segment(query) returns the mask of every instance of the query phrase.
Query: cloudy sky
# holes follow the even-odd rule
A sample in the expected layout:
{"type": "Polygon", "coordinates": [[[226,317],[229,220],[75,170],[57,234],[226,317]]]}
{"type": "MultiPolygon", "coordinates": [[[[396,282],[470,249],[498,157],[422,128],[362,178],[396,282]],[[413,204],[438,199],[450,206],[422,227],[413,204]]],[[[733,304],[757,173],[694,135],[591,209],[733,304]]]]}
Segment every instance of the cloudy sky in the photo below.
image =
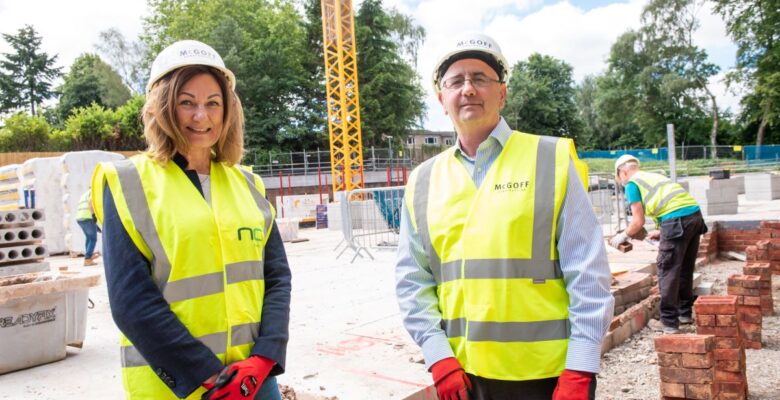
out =
{"type": "MultiPolygon", "coordinates": [[[[385,7],[394,7],[415,19],[427,32],[426,40],[419,52],[418,70],[428,94],[426,101],[428,108],[425,128],[435,130],[450,130],[451,126],[431,90],[430,75],[435,61],[454,36],[461,32],[472,30],[480,30],[495,37],[511,65],[535,52],[550,55],[573,65],[575,81],[579,82],[584,76],[603,72],[611,44],[625,31],[639,26],[641,10],[648,0],[384,0],[385,7]]],[[[47,53],[59,55],[59,64],[67,68],[79,54],[93,51],[100,32],[115,26],[128,38],[136,38],[141,30],[141,17],[149,14],[144,0],[107,1],[103,0],[0,0],[0,33],[14,33],[25,24],[32,24],[43,38],[42,47],[47,53]]],[[[722,19],[704,8],[700,13],[701,27],[697,33],[696,43],[708,51],[711,61],[721,66],[722,72],[711,80],[710,87],[719,98],[719,105],[736,110],[739,99],[726,91],[722,80],[724,72],[734,66],[736,47],[726,35],[722,19]]],[[[8,45],[0,40],[0,52],[8,52],[8,45]]],[[[354,0],[356,10],[362,0],[354,0]]]]}

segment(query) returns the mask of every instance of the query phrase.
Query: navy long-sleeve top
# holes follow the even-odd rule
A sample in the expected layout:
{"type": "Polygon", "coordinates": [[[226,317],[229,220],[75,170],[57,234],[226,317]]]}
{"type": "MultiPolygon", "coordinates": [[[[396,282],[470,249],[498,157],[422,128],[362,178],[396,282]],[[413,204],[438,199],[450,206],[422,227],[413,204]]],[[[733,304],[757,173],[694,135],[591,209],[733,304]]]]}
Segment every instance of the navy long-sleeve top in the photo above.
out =
{"type": "MultiPolygon", "coordinates": [[[[210,349],[194,337],[171,310],[169,305],[152,279],[150,263],[133,243],[120,220],[110,190],[106,184],[103,199],[103,249],[106,280],[113,319],[120,330],[131,341],[153,370],[179,398],[183,398],[189,395],[211,376],[220,371],[223,365],[210,349]]],[[[270,375],[278,375],[284,372],[288,335],[291,274],[282,240],[275,222],[265,247],[264,266],[265,290],[260,331],[251,352],[273,360],[276,364],[270,375]]],[[[173,160],[185,173],[203,195],[202,189],[196,171],[186,170],[187,160],[178,153],[173,160]]]]}

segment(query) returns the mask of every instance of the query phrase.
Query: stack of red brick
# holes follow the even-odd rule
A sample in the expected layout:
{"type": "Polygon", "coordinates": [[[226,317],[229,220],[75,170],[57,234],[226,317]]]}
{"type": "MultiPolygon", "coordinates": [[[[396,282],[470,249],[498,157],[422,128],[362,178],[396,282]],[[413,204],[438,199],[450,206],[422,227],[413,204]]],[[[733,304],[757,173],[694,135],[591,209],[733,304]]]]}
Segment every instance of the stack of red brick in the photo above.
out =
{"type": "Polygon", "coordinates": [[[743,268],[743,275],[758,276],[760,281],[759,294],[759,303],[763,316],[769,316],[774,315],[773,302],[773,296],[771,291],[772,279],[771,263],[761,263],[749,260],[743,268]]]}
{"type": "Polygon", "coordinates": [[[700,296],[694,305],[696,315],[697,333],[701,335],[714,335],[714,385],[717,386],[718,400],[742,400],[747,398],[746,356],[745,356],[743,339],[739,327],[739,322],[743,320],[740,310],[737,306],[738,300],[737,296],[700,296]]]}
{"type": "Polygon", "coordinates": [[[666,335],[655,338],[655,347],[658,357],[659,372],[661,383],[660,390],[662,400],[690,399],[705,400],[714,400],[719,399],[719,387],[716,383],[714,349],[714,337],[710,335],[666,335]]]}
{"type": "Polygon", "coordinates": [[[732,275],[728,280],[727,294],[737,296],[737,305],[740,315],[738,324],[745,348],[757,349],[761,349],[762,323],[762,309],[761,304],[763,295],[768,292],[771,302],[771,282],[763,281],[759,275],[732,275]]]}

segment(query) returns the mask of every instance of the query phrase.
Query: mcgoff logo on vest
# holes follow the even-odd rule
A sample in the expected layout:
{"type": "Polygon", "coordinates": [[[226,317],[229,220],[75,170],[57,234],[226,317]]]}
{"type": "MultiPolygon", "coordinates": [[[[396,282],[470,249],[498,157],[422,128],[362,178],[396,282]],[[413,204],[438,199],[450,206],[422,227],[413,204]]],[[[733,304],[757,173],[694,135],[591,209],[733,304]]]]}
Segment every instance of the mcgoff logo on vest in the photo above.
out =
{"type": "Polygon", "coordinates": [[[239,242],[245,238],[249,240],[255,241],[259,241],[263,240],[264,236],[264,228],[259,228],[241,227],[237,229],[237,235],[239,242]]]}
{"type": "Polygon", "coordinates": [[[507,192],[524,191],[528,188],[529,182],[528,180],[524,181],[516,181],[512,182],[500,183],[495,184],[494,189],[495,192],[507,192]]]}

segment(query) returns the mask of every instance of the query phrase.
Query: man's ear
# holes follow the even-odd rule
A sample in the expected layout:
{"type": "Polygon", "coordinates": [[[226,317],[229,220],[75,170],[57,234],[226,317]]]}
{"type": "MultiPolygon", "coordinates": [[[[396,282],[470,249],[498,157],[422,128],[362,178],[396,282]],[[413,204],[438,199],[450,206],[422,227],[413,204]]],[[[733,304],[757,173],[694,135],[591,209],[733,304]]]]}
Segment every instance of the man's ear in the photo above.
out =
{"type": "Polygon", "coordinates": [[[507,86],[505,83],[501,85],[500,96],[501,96],[500,101],[500,109],[504,108],[506,104],[507,90],[507,86]]]}
{"type": "Polygon", "coordinates": [[[442,106],[442,107],[444,110],[444,115],[448,115],[448,113],[447,109],[444,104],[443,94],[440,90],[437,95],[438,100],[442,106]]]}

